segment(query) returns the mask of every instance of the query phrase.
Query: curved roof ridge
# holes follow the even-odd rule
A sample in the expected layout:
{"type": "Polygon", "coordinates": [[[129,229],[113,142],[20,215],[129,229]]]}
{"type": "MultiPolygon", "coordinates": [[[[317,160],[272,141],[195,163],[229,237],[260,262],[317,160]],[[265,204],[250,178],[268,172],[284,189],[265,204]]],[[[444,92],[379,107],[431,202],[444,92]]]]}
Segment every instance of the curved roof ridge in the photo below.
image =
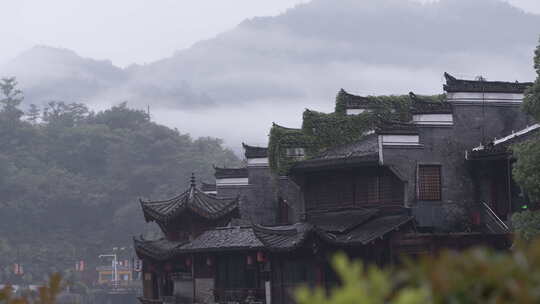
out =
{"type": "Polygon", "coordinates": [[[447,83],[443,85],[443,89],[447,92],[483,92],[506,93],[522,93],[529,87],[533,85],[533,82],[503,81],[489,81],[480,76],[478,79],[474,80],[459,79],[446,72],[443,74],[447,83]]]}
{"type": "Polygon", "coordinates": [[[238,207],[239,196],[228,198],[218,198],[208,194],[196,188],[194,182],[192,181],[190,188],[172,199],[160,201],[146,201],[140,200],[144,215],[147,222],[153,221],[166,222],[174,218],[184,211],[186,208],[202,217],[209,219],[215,219],[225,215],[232,211],[238,207]]]}
{"type": "Polygon", "coordinates": [[[300,128],[293,128],[282,126],[273,122],[272,125],[274,127],[276,127],[288,130],[296,130],[300,131],[302,129],[300,128]]]}

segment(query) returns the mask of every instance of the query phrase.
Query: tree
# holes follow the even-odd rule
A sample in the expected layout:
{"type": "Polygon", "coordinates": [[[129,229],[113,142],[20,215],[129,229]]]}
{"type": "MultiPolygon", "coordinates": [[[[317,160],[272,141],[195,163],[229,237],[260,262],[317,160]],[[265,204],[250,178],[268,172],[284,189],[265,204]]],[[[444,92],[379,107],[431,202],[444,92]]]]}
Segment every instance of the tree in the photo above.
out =
{"type": "Polygon", "coordinates": [[[445,251],[435,256],[424,256],[414,260],[409,260],[400,266],[381,270],[375,266],[366,267],[359,261],[350,261],[344,254],[334,257],[333,264],[342,284],[328,293],[322,287],[314,290],[304,287],[297,291],[296,296],[297,303],[302,304],[459,304],[494,303],[506,304],[517,303],[540,303],[540,276],[536,275],[540,272],[540,241],[535,241],[531,245],[517,244],[512,251],[495,251],[483,248],[474,248],[461,252],[445,251]]]}
{"type": "Polygon", "coordinates": [[[34,104],[30,104],[29,108],[26,114],[27,118],[28,116],[28,121],[30,121],[34,125],[38,123],[39,119],[41,116],[41,112],[40,108],[36,105],[34,104]]]}
{"type": "Polygon", "coordinates": [[[524,100],[524,110],[528,113],[532,115],[538,121],[540,121],[540,43],[535,51],[534,66],[537,74],[537,78],[533,85],[526,92],[524,100]]]}
{"type": "Polygon", "coordinates": [[[2,107],[2,112],[3,116],[11,120],[18,120],[24,113],[20,110],[18,108],[21,103],[23,99],[22,91],[16,88],[18,83],[14,77],[10,78],[2,78],[0,81],[0,90],[3,96],[0,100],[0,104],[2,107]]]}
{"type": "MultiPolygon", "coordinates": [[[[516,181],[526,192],[533,203],[540,203],[540,135],[523,143],[512,146],[513,153],[516,161],[513,167],[513,176],[516,181]]],[[[537,75],[536,82],[526,91],[524,101],[524,110],[538,121],[540,121],[540,43],[535,52],[534,65],[537,75]]],[[[531,213],[523,216],[514,216],[512,220],[521,231],[540,231],[540,221],[536,220],[525,220],[532,218],[540,218],[540,214],[531,213]]],[[[526,233],[530,237],[536,234],[526,233]]]]}
{"type": "Polygon", "coordinates": [[[61,101],[50,101],[44,109],[43,116],[43,121],[47,123],[52,126],[72,127],[81,123],[85,121],[91,113],[86,105],[81,103],[71,103],[67,104],[61,101]]]}
{"type": "Polygon", "coordinates": [[[65,287],[62,281],[61,275],[58,273],[54,273],[49,279],[48,284],[39,288],[37,295],[33,296],[27,296],[15,297],[13,294],[13,289],[9,286],[4,287],[0,292],[0,303],[11,304],[53,304],[57,303],[57,298],[61,292],[65,287]]]}

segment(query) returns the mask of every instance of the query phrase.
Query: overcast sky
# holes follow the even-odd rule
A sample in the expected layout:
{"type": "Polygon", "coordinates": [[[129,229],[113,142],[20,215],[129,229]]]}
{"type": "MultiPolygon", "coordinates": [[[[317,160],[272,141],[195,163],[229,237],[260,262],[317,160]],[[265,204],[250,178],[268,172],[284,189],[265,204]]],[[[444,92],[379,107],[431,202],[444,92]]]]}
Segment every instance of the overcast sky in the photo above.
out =
{"type": "MultiPolygon", "coordinates": [[[[0,36],[2,40],[0,47],[0,63],[8,61],[22,51],[36,45],[45,45],[70,49],[85,57],[97,59],[110,59],[115,65],[124,66],[134,63],[148,63],[171,55],[174,51],[186,48],[200,40],[211,38],[217,34],[232,28],[243,20],[251,17],[276,15],[295,5],[309,0],[122,0],[20,0],[14,1],[0,0],[3,13],[0,19],[0,36]]],[[[507,0],[513,4],[529,12],[540,13],[540,0],[507,0]]],[[[431,0],[415,0],[425,2],[431,0]]]]}

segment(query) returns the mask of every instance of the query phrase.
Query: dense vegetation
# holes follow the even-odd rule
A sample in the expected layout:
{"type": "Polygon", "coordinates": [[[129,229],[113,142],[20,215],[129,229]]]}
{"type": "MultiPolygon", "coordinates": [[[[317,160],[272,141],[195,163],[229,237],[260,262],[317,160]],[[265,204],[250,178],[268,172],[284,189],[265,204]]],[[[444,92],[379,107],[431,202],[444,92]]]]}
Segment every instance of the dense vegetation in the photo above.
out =
{"type": "MultiPolygon", "coordinates": [[[[513,167],[513,177],[528,194],[532,202],[540,202],[540,135],[525,142],[514,146],[513,151],[516,161],[513,167]]],[[[526,92],[524,102],[524,110],[540,122],[540,44],[535,51],[534,66],[537,74],[537,78],[532,87],[526,92]]],[[[540,234],[540,211],[536,211],[532,212],[528,211],[521,214],[515,214],[512,218],[516,231],[524,237],[529,239],[540,234]]],[[[535,210],[540,206],[533,206],[535,210]]]]}
{"type": "Polygon", "coordinates": [[[269,149],[270,167],[281,175],[285,175],[296,160],[287,157],[286,148],[305,148],[306,158],[317,156],[320,152],[333,147],[353,142],[361,138],[365,132],[379,127],[388,122],[408,122],[412,117],[412,111],[417,107],[428,104],[435,105],[444,103],[444,95],[418,96],[412,93],[408,95],[374,96],[368,96],[364,98],[370,105],[370,111],[357,115],[346,115],[346,103],[348,98],[354,97],[341,89],[336,96],[335,109],[334,113],[323,113],[306,109],[303,114],[302,129],[291,129],[274,124],[270,132],[269,149]]]}
{"type": "Polygon", "coordinates": [[[437,256],[426,256],[393,268],[383,269],[373,266],[366,267],[359,261],[351,262],[343,255],[339,255],[334,258],[334,266],[343,284],[326,294],[325,290],[304,288],[297,292],[297,300],[299,304],[446,304],[465,304],[488,303],[508,304],[513,303],[531,304],[540,302],[540,242],[536,241],[530,246],[517,245],[512,251],[500,252],[478,248],[468,250],[462,253],[454,252],[444,252],[437,256]]]}
{"type": "Polygon", "coordinates": [[[32,104],[26,113],[21,110],[22,92],[16,90],[16,79],[3,79],[0,83],[0,233],[0,281],[10,277],[15,262],[22,263],[25,271],[24,280],[31,281],[39,280],[43,274],[68,267],[73,268],[75,261],[85,259],[88,268],[93,267],[98,254],[110,251],[112,247],[130,247],[131,236],[146,231],[138,202],[139,197],[163,198],[176,194],[187,186],[192,171],[199,180],[212,180],[212,165],[238,165],[238,160],[232,152],[223,148],[221,140],[212,138],[193,139],[188,135],[150,121],[145,112],[128,108],[125,103],[97,113],[91,111],[82,103],[51,102],[42,110],[32,104]]]}

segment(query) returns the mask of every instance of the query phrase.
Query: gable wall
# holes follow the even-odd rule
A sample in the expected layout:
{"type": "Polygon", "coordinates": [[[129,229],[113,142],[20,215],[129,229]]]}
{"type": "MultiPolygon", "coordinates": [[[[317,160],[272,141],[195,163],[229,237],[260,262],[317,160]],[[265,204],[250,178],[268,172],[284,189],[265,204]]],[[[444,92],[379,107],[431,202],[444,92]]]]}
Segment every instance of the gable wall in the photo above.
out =
{"type": "Polygon", "coordinates": [[[479,145],[483,139],[490,141],[497,137],[505,136],[515,130],[523,129],[533,121],[520,109],[520,103],[486,103],[482,108],[482,103],[474,102],[461,102],[453,102],[453,116],[454,124],[450,126],[419,126],[420,146],[414,147],[392,146],[383,148],[383,160],[385,165],[390,165],[396,169],[407,179],[406,204],[411,207],[418,223],[422,226],[429,227],[434,227],[451,230],[460,225],[460,221],[466,220],[469,208],[475,208],[473,182],[471,170],[465,160],[465,151],[479,145]],[[437,202],[433,201],[417,201],[417,168],[419,164],[437,164],[441,165],[442,200],[437,202]]]}

